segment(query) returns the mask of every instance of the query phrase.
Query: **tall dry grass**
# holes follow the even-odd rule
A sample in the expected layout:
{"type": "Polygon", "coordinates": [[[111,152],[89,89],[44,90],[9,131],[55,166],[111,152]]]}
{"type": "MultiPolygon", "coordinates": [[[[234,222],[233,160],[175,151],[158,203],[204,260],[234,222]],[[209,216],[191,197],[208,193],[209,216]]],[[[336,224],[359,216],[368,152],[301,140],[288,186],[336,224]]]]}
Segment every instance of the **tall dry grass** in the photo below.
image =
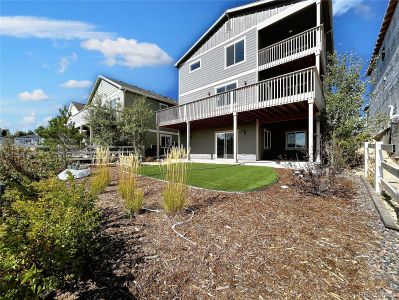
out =
{"type": "Polygon", "coordinates": [[[111,179],[110,172],[108,166],[110,156],[108,148],[104,148],[98,147],[96,150],[95,163],[97,167],[94,175],[91,181],[91,185],[90,190],[92,195],[95,197],[104,192],[106,188],[110,183],[111,179]]]}
{"type": "Polygon", "coordinates": [[[182,147],[173,147],[167,155],[166,158],[166,163],[160,167],[165,179],[167,182],[165,188],[163,192],[163,203],[162,203],[164,210],[168,213],[175,213],[182,210],[186,204],[187,196],[187,164],[182,160],[187,156],[186,150],[182,147]]]}
{"type": "Polygon", "coordinates": [[[143,205],[144,199],[144,191],[138,187],[138,182],[137,178],[140,173],[141,167],[139,157],[138,155],[130,154],[128,155],[121,155],[119,158],[119,177],[118,190],[121,196],[124,201],[126,209],[132,214],[136,213],[140,211],[143,205]]]}

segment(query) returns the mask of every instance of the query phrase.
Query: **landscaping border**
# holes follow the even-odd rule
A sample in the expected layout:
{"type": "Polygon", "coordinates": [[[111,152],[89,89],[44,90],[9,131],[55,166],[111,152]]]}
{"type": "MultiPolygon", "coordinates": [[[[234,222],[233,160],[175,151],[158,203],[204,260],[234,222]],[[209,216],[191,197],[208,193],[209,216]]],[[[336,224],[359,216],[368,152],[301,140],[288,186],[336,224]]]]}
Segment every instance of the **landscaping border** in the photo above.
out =
{"type": "Polygon", "coordinates": [[[382,221],[385,227],[390,229],[399,231],[399,226],[396,221],[388,212],[384,205],[383,201],[376,193],[367,180],[364,176],[360,175],[360,177],[365,186],[366,187],[370,197],[371,198],[382,221]]]}

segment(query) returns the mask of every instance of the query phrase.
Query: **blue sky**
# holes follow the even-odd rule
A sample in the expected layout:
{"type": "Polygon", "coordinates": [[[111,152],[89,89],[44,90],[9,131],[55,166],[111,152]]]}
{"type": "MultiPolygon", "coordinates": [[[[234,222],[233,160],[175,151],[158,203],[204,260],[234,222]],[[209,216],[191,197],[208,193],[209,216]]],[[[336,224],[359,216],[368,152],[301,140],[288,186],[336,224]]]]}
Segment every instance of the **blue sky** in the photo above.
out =
{"type": "MultiPolygon", "coordinates": [[[[72,100],[81,102],[85,101],[98,74],[113,77],[177,99],[177,70],[172,65],[225,10],[252,1],[75,1],[0,1],[0,127],[15,130],[25,130],[34,129],[58,113],[58,109],[72,100]]],[[[333,4],[334,10],[334,35],[336,50],[341,51],[353,51],[366,60],[370,58],[388,1],[384,0],[365,1],[361,0],[334,0],[333,4]]]]}

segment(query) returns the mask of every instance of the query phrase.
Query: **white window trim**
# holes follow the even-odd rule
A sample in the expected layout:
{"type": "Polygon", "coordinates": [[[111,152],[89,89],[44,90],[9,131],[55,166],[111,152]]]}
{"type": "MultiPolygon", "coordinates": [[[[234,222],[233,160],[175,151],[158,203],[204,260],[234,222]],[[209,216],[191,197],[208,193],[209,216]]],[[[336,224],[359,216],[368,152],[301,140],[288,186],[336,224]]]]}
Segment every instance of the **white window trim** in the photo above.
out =
{"type": "Polygon", "coordinates": [[[263,143],[264,149],[271,149],[271,138],[272,140],[271,132],[270,130],[264,129],[264,139],[263,143]],[[264,144],[266,144],[265,134],[267,131],[270,135],[270,145],[268,147],[264,144]]]}
{"type": "MultiPolygon", "coordinates": [[[[246,41],[246,36],[243,37],[243,38],[236,40],[235,41],[228,44],[224,46],[224,70],[228,69],[235,66],[239,65],[246,62],[246,41]],[[244,41],[244,59],[241,61],[237,63],[235,63],[229,66],[227,66],[227,48],[232,45],[236,44],[237,43],[242,41],[244,41]]],[[[235,57],[235,53],[234,51],[234,55],[235,57]]]]}
{"type": "Polygon", "coordinates": [[[307,144],[308,140],[307,131],[303,130],[299,130],[297,131],[290,131],[286,132],[285,139],[285,150],[300,150],[307,149],[307,144]],[[305,146],[303,147],[288,147],[288,134],[290,134],[291,133],[305,133],[305,146]]]}
{"type": "Polygon", "coordinates": [[[216,92],[218,88],[224,87],[231,84],[235,83],[236,85],[236,90],[238,87],[238,80],[236,80],[227,82],[224,83],[214,87],[214,92],[216,96],[217,94],[217,92],[216,92]]]}
{"type": "Polygon", "coordinates": [[[233,133],[234,135],[234,131],[232,130],[226,130],[224,131],[215,131],[214,138],[214,155],[215,159],[227,159],[225,158],[218,158],[217,155],[217,135],[222,133],[226,134],[227,133],[233,133]]]}
{"type": "Polygon", "coordinates": [[[159,109],[161,110],[169,108],[169,106],[168,105],[163,103],[159,103],[159,109]]]}
{"type": "Polygon", "coordinates": [[[172,135],[166,134],[160,134],[160,145],[163,149],[164,148],[172,147],[173,143],[172,135]],[[165,145],[163,148],[161,144],[162,144],[161,141],[162,143],[162,137],[169,137],[170,139],[170,145],[165,145]]]}
{"type": "Polygon", "coordinates": [[[189,73],[192,73],[201,69],[202,67],[202,62],[201,58],[198,59],[189,63],[189,73]],[[191,65],[195,64],[195,63],[199,62],[200,62],[200,64],[199,68],[195,69],[196,70],[191,70],[191,65]]]}

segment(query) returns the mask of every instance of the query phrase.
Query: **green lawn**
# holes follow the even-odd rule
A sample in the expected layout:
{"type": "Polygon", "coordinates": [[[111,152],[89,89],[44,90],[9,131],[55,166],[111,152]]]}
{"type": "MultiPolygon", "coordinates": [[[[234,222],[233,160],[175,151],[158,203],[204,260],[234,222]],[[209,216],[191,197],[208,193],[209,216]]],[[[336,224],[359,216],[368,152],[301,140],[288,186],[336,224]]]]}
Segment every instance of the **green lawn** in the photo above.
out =
{"type": "MultiPolygon", "coordinates": [[[[237,165],[215,164],[195,163],[188,163],[188,184],[192,186],[222,191],[232,191],[236,192],[251,191],[266,187],[276,182],[278,178],[278,176],[274,169],[269,167],[237,165]]],[[[144,165],[141,171],[142,175],[163,179],[158,165],[144,165]]]]}

